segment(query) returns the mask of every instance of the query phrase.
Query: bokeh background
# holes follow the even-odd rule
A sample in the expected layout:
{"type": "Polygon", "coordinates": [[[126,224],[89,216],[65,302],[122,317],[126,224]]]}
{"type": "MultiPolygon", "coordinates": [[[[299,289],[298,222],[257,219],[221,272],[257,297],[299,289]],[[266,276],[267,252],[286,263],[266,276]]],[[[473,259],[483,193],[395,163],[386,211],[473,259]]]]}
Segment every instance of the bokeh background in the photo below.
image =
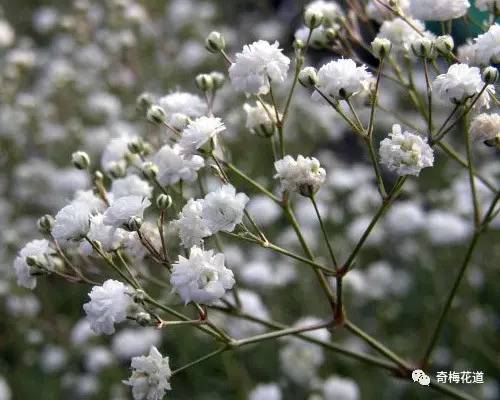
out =
{"type": "MultiPolygon", "coordinates": [[[[204,50],[204,38],[214,28],[225,35],[231,55],[255,39],[278,40],[290,56],[295,30],[300,27],[303,1],[226,1],[62,1],[3,0],[3,16],[15,30],[16,42],[0,51],[0,371],[14,399],[129,399],[129,389],[119,382],[128,376],[129,359],[156,344],[177,368],[209,351],[212,345],[194,331],[186,328],[161,331],[124,325],[114,337],[92,337],[82,321],[88,286],[70,285],[50,277],[41,279],[33,293],[16,286],[11,263],[20,246],[38,235],[35,222],[40,215],[57,212],[76,189],[88,186],[88,177],[70,167],[69,154],[78,149],[86,150],[97,163],[105,142],[126,132],[147,136],[154,128],[136,111],[135,98],[145,90],[161,95],[177,90],[196,92],[194,77],[201,72],[224,71],[224,61],[204,50]]],[[[461,261],[471,232],[470,201],[465,171],[439,153],[435,168],[425,170],[418,180],[412,180],[400,200],[375,231],[346,282],[346,302],[350,318],[408,360],[419,359],[461,261]]],[[[306,89],[298,88],[287,130],[287,150],[292,154],[316,155],[328,171],[329,183],[318,195],[320,206],[341,256],[346,257],[379,203],[366,152],[331,109],[312,102],[306,89]]],[[[500,374],[499,307],[500,223],[497,219],[490,231],[483,237],[454,304],[434,358],[433,371],[483,371],[486,384],[463,387],[480,399],[500,399],[498,386],[500,374]]],[[[292,376],[308,363],[298,358],[288,365],[279,354],[287,342],[277,341],[230,352],[175,377],[169,399],[246,399],[251,389],[261,382],[277,382],[283,389],[283,399],[307,399],[316,389],[292,376]]],[[[307,316],[320,318],[328,313],[313,276],[307,269],[259,249],[227,239],[223,240],[228,264],[234,269],[241,289],[257,293],[271,318],[290,325],[307,316]]],[[[271,154],[268,143],[245,130],[244,96],[236,94],[227,84],[216,101],[215,112],[225,119],[229,131],[224,139],[234,163],[265,184],[273,186],[271,154]]],[[[318,382],[334,374],[355,380],[363,399],[439,399],[443,397],[332,352],[324,352],[324,361],[314,372],[318,382]]],[[[271,238],[285,246],[300,250],[281,213],[244,183],[236,180],[238,188],[252,196],[250,208],[271,238]]],[[[402,91],[384,82],[380,101],[417,126],[424,126],[402,91]]],[[[297,198],[296,211],[315,253],[327,257],[311,205],[297,198]]],[[[498,183],[500,168],[497,150],[476,148],[480,171],[498,183]]],[[[371,351],[341,329],[330,336],[334,342],[359,351],[371,351]]],[[[453,28],[457,45],[478,33],[477,28],[459,21],[453,28]]],[[[377,140],[386,135],[396,118],[380,111],[376,127],[377,140]]],[[[325,50],[312,49],[307,64],[319,65],[337,55],[325,50]]],[[[253,327],[218,317],[235,332],[252,332],[253,327]]],[[[480,195],[485,202],[491,197],[487,189],[481,186],[480,195]]],[[[367,117],[368,108],[360,100],[360,115],[367,117]]],[[[450,140],[461,150],[461,141],[458,134],[450,140]]],[[[416,70],[417,83],[423,88],[423,74],[416,70]]],[[[361,52],[367,63],[375,62],[361,52]]],[[[389,183],[396,177],[384,175],[389,183]]],[[[485,17],[474,10],[476,19],[485,17]]]]}

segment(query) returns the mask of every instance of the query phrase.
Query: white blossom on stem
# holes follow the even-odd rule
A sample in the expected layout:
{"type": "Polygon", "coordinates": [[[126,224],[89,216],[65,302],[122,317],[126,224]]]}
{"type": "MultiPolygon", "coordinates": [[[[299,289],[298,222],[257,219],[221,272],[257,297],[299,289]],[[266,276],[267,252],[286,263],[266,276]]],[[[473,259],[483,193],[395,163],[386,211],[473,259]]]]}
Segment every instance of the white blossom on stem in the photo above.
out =
{"type": "Polygon", "coordinates": [[[230,184],[226,184],[216,191],[208,193],[205,197],[202,208],[202,217],[205,221],[206,225],[212,234],[222,230],[231,232],[235,229],[236,225],[242,222],[245,207],[249,200],[248,196],[243,193],[237,193],[234,187],[230,184]]]}
{"type": "Polygon", "coordinates": [[[161,185],[167,186],[172,185],[180,181],[188,182],[192,182],[196,180],[198,175],[196,172],[204,166],[204,160],[201,156],[195,155],[181,155],[181,148],[177,145],[173,146],[163,145],[153,157],[153,162],[157,165],[158,169],[157,179],[161,185]]]}
{"type": "Polygon", "coordinates": [[[433,90],[436,91],[438,96],[453,103],[458,104],[462,103],[469,98],[480,92],[484,85],[479,68],[475,67],[470,67],[466,64],[454,64],[449,67],[447,73],[438,75],[433,82],[432,85],[433,90]]]}
{"type": "Polygon", "coordinates": [[[170,282],[175,290],[186,304],[192,301],[202,304],[211,304],[222,297],[225,293],[225,291],[231,289],[235,283],[233,272],[224,266],[224,255],[220,253],[216,255],[212,250],[206,251],[196,246],[191,248],[189,258],[179,256],[178,260],[173,266],[170,282]]]}
{"type": "Polygon", "coordinates": [[[326,177],[326,172],[320,165],[319,161],[315,158],[304,157],[300,154],[295,161],[291,156],[287,155],[282,159],[275,162],[274,164],[277,174],[274,176],[280,180],[282,189],[284,191],[296,192],[306,196],[308,196],[316,192],[325,181],[326,177]]]}
{"type": "Polygon", "coordinates": [[[468,0],[410,0],[410,13],[413,17],[424,20],[433,21],[444,21],[459,18],[465,15],[470,7],[470,4],[468,0]]]}
{"type": "Polygon", "coordinates": [[[181,240],[181,243],[186,249],[195,246],[200,246],[203,242],[203,238],[212,235],[206,224],[206,221],[202,219],[203,200],[199,199],[199,200],[190,199],[183,208],[177,220],[172,221],[172,225],[177,231],[181,240]]]}
{"type": "Polygon", "coordinates": [[[117,228],[121,228],[128,222],[131,217],[143,217],[145,209],[149,207],[152,203],[146,198],[141,196],[131,195],[122,197],[112,203],[110,207],[104,212],[104,217],[103,222],[107,225],[117,228]]]}
{"type": "Polygon", "coordinates": [[[55,253],[47,240],[43,239],[41,240],[34,240],[28,243],[22,248],[14,261],[14,267],[18,285],[30,289],[34,289],[37,283],[36,276],[32,275],[33,269],[27,262],[27,257],[33,257],[42,260],[46,260],[55,253]]]}
{"type": "Polygon", "coordinates": [[[200,148],[206,143],[210,141],[211,139],[216,140],[218,134],[225,130],[224,124],[220,118],[202,116],[193,121],[182,131],[182,135],[179,141],[179,145],[180,153],[184,155],[190,155],[200,148]]]}

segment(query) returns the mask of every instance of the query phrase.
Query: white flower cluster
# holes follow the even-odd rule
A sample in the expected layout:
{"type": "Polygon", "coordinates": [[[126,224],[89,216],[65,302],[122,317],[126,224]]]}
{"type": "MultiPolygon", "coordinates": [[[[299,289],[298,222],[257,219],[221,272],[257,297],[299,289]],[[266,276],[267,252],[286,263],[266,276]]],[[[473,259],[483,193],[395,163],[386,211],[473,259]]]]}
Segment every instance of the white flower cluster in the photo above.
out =
{"type": "Polygon", "coordinates": [[[131,364],[132,374],[129,379],[123,382],[127,385],[132,386],[132,393],[135,400],[163,400],[166,391],[172,389],[169,381],[171,374],[168,357],[163,357],[156,347],[152,345],[148,356],[141,356],[132,358],[131,364]]]}
{"type": "Polygon", "coordinates": [[[270,83],[283,83],[286,77],[290,62],[289,58],[283,55],[278,42],[272,44],[263,40],[258,41],[244,46],[242,52],[236,54],[236,61],[229,67],[229,75],[232,83],[236,90],[254,94],[267,94],[270,88],[270,83]]]}
{"type": "Polygon", "coordinates": [[[470,6],[469,0],[410,0],[410,6],[409,11],[412,16],[419,19],[433,21],[445,21],[462,17],[466,14],[470,6]]]}
{"type": "Polygon", "coordinates": [[[220,231],[225,231],[232,232],[238,224],[242,222],[245,207],[249,200],[248,196],[243,193],[237,193],[234,187],[229,184],[225,184],[216,191],[207,194],[204,199],[190,199],[183,208],[177,220],[172,222],[174,228],[178,230],[182,245],[187,248],[201,245],[205,237],[212,235],[220,231]]]}
{"type": "Polygon", "coordinates": [[[207,251],[195,246],[190,249],[189,258],[179,256],[178,262],[173,265],[172,273],[170,281],[174,289],[186,304],[190,302],[196,302],[202,304],[211,304],[222,297],[225,293],[225,291],[231,289],[235,283],[233,272],[224,265],[224,254],[216,254],[211,250],[207,251]]]}
{"type": "Polygon", "coordinates": [[[326,177],[326,172],[320,165],[319,161],[315,158],[304,157],[300,154],[296,160],[287,154],[283,159],[276,161],[274,165],[277,173],[274,177],[280,179],[282,190],[287,191],[300,193],[304,196],[309,196],[318,191],[325,181],[326,177]]]}
{"type": "Polygon", "coordinates": [[[402,131],[401,126],[396,124],[392,128],[392,132],[389,134],[389,138],[384,139],[380,144],[379,150],[381,162],[387,166],[389,170],[394,171],[399,175],[413,175],[418,176],[422,169],[433,165],[434,159],[433,151],[426,139],[417,134],[406,131],[402,131]]]}
{"type": "Polygon", "coordinates": [[[456,104],[460,104],[469,98],[479,93],[485,84],[482,80],[479,68],[475,67],[470,67],[466,64],[452,64],[445,74],[438,75],[432,84],[433,88],[441,98],[456,104]]]}

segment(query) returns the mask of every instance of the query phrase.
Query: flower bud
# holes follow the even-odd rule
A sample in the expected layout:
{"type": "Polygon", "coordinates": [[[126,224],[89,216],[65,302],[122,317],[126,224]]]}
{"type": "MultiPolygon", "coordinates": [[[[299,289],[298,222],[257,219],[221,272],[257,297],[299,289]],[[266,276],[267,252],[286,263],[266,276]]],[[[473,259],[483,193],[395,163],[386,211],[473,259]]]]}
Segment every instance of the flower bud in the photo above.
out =
{"type": "Polygon", "coordinates": [[[214,71],[209,74],[212,79],[215,91],[223,87],[225,81],[225,77],[224,74],[221,73],[216,71],[214,71]]]}
{"type": "Polygon", "coordinates": [[[43,257],[41,256],[31,255],[33,256],[27,256],[25,260],[27,265],[31,267],[36,267],[40,268],[43,267],[43,257]]]}
{"type": "Polygon", "coordinates": [[[84,170],[88,169],[90,165],[90,159],[87,153],[86,153],[82,151],[77,151],[77,152],[72,153],[71,160],[73,164],[77,169],[84,170]]]}
{"type": "Polygon", "coordinates": [[[162,194],[160,194],[157,198],[156,200],[156,204],[157,208],[161,210],[165,210],[171,207],[173,201],[170,195],[162,194]]]}
{"type": "Polygon", "coordinates": [[[297,52],[297,50],[301,50],[305,47],[305,43],[300,39],[295,39],[293,43],[293,47],[297,52]]]}
{"type": "Polygon", "coordinates": [[[376,38],[371,44],[372,49],[374,54],[378,59],[382,59],[389,54],[392,48],[392,44],[388,39],[382,38],[376,38]]]}
{"type": "Polygon", "coordinates": [[[141,154],[144,152],[144,148],[145,148],[143,140],[139,138],[138,138],[129,142],[127,146],[130,153],[135,154],[141,154]]]}
{"type": "Polygon", "coordinates": [[[483,81],[487,84],[493,84],[497,81],[499,74],[498,70],[494,67],[493,66],[489,66],[484,69],[482,75],[483,81]]]}
{"type": "Polygon", "coordinates": [[[120,178],[125,176],[126,172],[126,168],[124,164],[120,162],[112,162],[114,163],[110,163],[110,165],[108,169],[109,175],[114,178],[120,178]]]}
{"type": "Polygon", "coordinates": [[[169,125],[174,129],[181,131],[188,125],[190,121],[188,116],[182,113],[175,113],[170,116],[169,121],[169,125]]]}
{"type": "Polygon", "coordinates": [[[323,14],[319,9],[312,7],[310,7],[305,10],[304,15],[304,20],[305,26],[312,30],[320,26],[323,20],[323,14]]]}
{"type": "Polygon", "coordinates": [[[134,292],[133,297],[133,301],[136,303],[141,303],[145,300],[146,296],[146,293],[141,289],[136,289],[134,292]]]}
{"type": "Polygon", "coordinates": [[[41,233],[45,233],[49,234],[51,231],[53,227],[55,221],[53,217],[51,215],[47,214],[38,219],[37,224],[38,229],[41,233]]]}
{"type": "Polygon", "coordinates": [[[427,59],[433,58],[434,54],[434,45],[432,40],[428,38],[422,37],[412,42],[411,45],[412,50],[415,56],[427,59]]]}
{"type": "Polygon", "coordinates": [[[125,228],[130,231],[132,232],[137,231],[139,231],[143,223],[143,219],[142,218],[137,216],[134,216],[130,218],[126,224],[125,228]]]}
{"type": "Polygon", "coordinates": [[[201,91],[205,92],[212,91],[214,87],[214,83],[212,77],[208,74],[200,74],[196,76],[195,81],[197,86],[201,91]]]}
{"type": "Polygon", "coordinates": [[[102,182],[104,180],[104,176],[102,172],[98,170],[94,172],[94,180],[97,182],[102,182]]]}
{"type": "Polygon", "coordinates": [[[157,124],[161,124],[165,122],[166,118],[166,114],[163,108],[157,105],[152,105],[148,110],[146,116],[146,117],[149,121],[157,124]]]}
{"type": "Polygon", "coordinates": [[[313,67],[305,67],[299,72],[298,79],[301,84],[305,87],[308,88],[312,88],[316,86],[318,82],[318,78],[316,69],[313,67]]]}
{"type": "Polygon", "coordinates": [[[449,54],[450,52],[454,47],[454,42],[453,38],[449,35],[443,35],[437,37],[434,42],[435,47],[440,54],[445,55],[449,54]]]}
{"type": "Polygon", "coordinates": [[[216,31],[212,31],[207,37],[205,41],[205,46],[207,50],[213,53],[216,53],[225,49],[225,40],[221,33],[220,33],[216,31]]]}
{"type": "Polygon", "coordinates": [[[158,167],[152,162],[144,162],[141,169],[143,174],[145,178],[149,180],[153,180],[157,178],[156,177],[158,173],[158,167]]]}
{"type": "Polygon", "coordinates": [[[327,44],[332,44],[337,40],[338,36],[338,31],[332,27],[325,29],[323,34],[326,40],[327,44]]]}
{"type": "Polygon", "coordinates": [[[138,312],[135,317],[137,323],[142,326],[148,326],[152,325],[152,319],[150,314],[146,312],[138,312]]]}
{"type": "Polygon", "coordinates": [[[155,98],[153,94],[146,92],[138,96],[136,100],[136,105],[137,103],[138,108],[145,112],[154,104],[155,100],[155,98]]]}

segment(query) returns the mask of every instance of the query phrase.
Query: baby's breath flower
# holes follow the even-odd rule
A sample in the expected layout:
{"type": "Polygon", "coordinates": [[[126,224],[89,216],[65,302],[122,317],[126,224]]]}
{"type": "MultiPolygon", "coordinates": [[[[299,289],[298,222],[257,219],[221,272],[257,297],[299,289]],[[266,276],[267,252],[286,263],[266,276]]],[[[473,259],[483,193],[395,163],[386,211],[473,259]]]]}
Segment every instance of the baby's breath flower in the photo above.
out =
{"type": "Polygon", "coordinates": [[[36,276],[33,275],[33,269],[29,264],[28,266],[27,258],[34,258],[42,260],[48,259],[52,255],[56,253],[50,246],[49,242],[44,239],[41,240],[34,240],[26,244],[20,251],[14,262],[14,267],[18,285],[30,289],[34,289],[37,283],[36,276]]]}
{"type": "Polygon", "coordinates": [[[410,0],[410,13],[413,17],[424,20],[435,21],[445,21],[462,17],[466,14],[470,6],[469,0],[410,0]]]}
{"type": "Polygon", "coordinates": [[[358,67],[354,61],[350,59],[341,59],[329,62],[321,67],[318,72],[318,88],[327,95],[337,98],[347,98],[365,88],[372,76],[366,69],[366,66],[364,65],[358,67]]]}
{"type": "Polygon", "coordinates": [[[198,175],[196,172],[204,166],[204,160],[201,156],[195,155],[181,155],[181,148],[178,144],[173,146],[163,145],[153,157],[154,162],[158,168],[157,178],[160,183],[165,186],[172,185],[180,181],[187,182],[192,182],[196,180],[198,175]]]}
{"type": "Polygon", "coordinates": [[[173,221],[172,224],[173,228],[177,230],[182,244],[186,249],[194,246],[199,246],[203,243],[203,239],[211,234],[205,222],[202,218],[203,200],[198,200],[190,199],[183,208],[178,219],[173,221]]]}
{"type": "Polygon", "coordinates": [[[400,175],[413,175],[418,176],[422,169],[433,165],[434,158],[432,148],[427,144],[427,140],[417,134],[411,133],[407,131],[403,132],[400,125],[393,125],[391,133],[389,133],[389,138],[384,139],[380,144],[379,150],[381,162],[387,166],[389,170],[397,172],[400,175]]]}
{"type": "Polygon", "coordinates": [[[183,130],[181,138],[179,141],[179,148],[180,154],[187,155],[191,155],[205,144],[211,140],[216,140],[218,134],[225,130],[224,124],[220,118],[202,116],[193,121],[183,130]]]}
{"type": "Polygon", "coordinates": [[[236,61],[229,67],[229,74],[232,84],[237,90],[254,94],[264,94],[268,93],[270,86],[270,80],[274,83],[283,83],[286,77],[290,62],[289,58],[283,55],[278,42],[271,44],[263,39],[248,45],[245,45],[242,52],[236,54],[236,61]]]}
{"type": "Polygon", "coordinates": [[[121,282],[109,279],[104,282],[102,286],[94,286],[89,294],[90,301],[84,304],[83,308],[86,313],[91,329],[96,333],[110,335],[115,332],[114,324],[126,321],[128,308],[132,303],[132,290],[121,282]]]}
{"type": "Polygon", "coordinates": [[[174,289],[186,304],[192,301],[202,304],[210,304],[219,299],[224,295],[225,291],[231,289],[235,283],[233,272],[224,265],[224,254],[214,254],[213,250],[206,251],[196,246],[191,248],[189,258],[179,256],[178,260],[173,266],[172,273],[170,281],[174,289]]]}
{"type": "Polygon", "coordinates": [[[163,399],[167,390],[171,390],[171,386],[169,380],[171,376],[171,372],[169,364],[169,358],[162,356],[155,346],[151,346],[150,351],[148,356],[140,356],[132,358],[131,364],[132,370],[132,374],[129,379],[122,382],[132,387],[132,392],[134,400],[159,400],[163,399]]]}
{"type": "Polygon", "coordinates": [[[275,130],[277,121],[276,118],[276,112],[273,106],[266,103],[256,102],[254,107],[246,102],[243,107],[243,108],[247,115],[246,122],[246,127],[252,132],[260,136],[269,137],[273,135],[275,130]]]}
{"type": "Polygon", "coordinates": [[[467,99],[475,95],[482,89],[484,84],[478,67],[470,67],[466,64],[454,64],[449,67],[447,73],[438,75],[432,84],[433,88],[442,99],[447,100],[453,103],[458,104],[462,103],[467,99]]]}
{"type": "Polygon", "coordinates": [[[498,63],[500,60],[500,24],[497,23],[489,27],[488,31],[478,36],[474,41],[474,45],[475,55],[479,61],[483,64],[487,65],[491,63],[498,63]]]}
{"type": "Polygon", "coordinates": [[[128,195],[120,198],[113,202],[109,208],[104,213],[104,218],[103,220],[105,224],[116,228],[120,228],[124,226],[124,224],[128,223],[129,219],[134,216],[143,217],[144,210],[149,207],[151,203],[148,198],[142,196],[132,195],[128,195]]]}
{"type": "Polygon", "coordinates": [[[326,173],[324,169],[320,167],[319,161],[315,158],[304,157],[300,154],[295,161],[291,156],[287,155],[283,159],[276,161],[274,165],[277,173],[274,177],[280,179],[282,190],[287,191],[300,193],[304,196],[309,196],[315,193],[325,181],[326,177],[326,173]]]}
{"type": "Polygon", "coordinates": [[[222,230],[231,232],[235,229],[236,225],[241,223],[245,207],[249,200],[248,196],[243,193],[237,193],[234,187],[230,184],[226,184],[219,189],[206,195],[203,202],[202,211],[202,216],[206,225],[212,234],[222,230]]]}
{"type": "Polygon", "coordinates": [[[470,131],[472,136],[475,140],[486,141],[494,139],[497,137],[500,137],[500,116],[498,113],[494,113],[490,114],[483,113],[476,116],[472,121],[470,127],[470,131]]]}

